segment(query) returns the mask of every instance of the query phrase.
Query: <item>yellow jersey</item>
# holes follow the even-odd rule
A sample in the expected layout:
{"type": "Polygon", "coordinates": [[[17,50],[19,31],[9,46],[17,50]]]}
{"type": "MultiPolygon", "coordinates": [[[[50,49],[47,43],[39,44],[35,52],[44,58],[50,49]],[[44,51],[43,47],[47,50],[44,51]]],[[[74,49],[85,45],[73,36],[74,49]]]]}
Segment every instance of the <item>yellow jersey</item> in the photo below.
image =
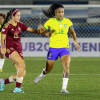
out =
{"type": "Polygon", "coordinates": [[[49,47],[54,48],[69,48],[69,42],[68,35],[67,34],[70,27],[74,25],[73,24],[70,20],[71,19],[65,18],[64,17],[62,21],[58,21],[57,18],[51,18],[48,20],[47,21],[44,25],[44,28],[48,30],[49,28],[51,32],[50,42],[49,47]]]}
{"type": "MultiPolygon", "coordinates": [[[[0,33],[0,39],[1,37],[1,31],[0,33]]],[[[1,29],[1,24],[0,27],[1,29]]]]}

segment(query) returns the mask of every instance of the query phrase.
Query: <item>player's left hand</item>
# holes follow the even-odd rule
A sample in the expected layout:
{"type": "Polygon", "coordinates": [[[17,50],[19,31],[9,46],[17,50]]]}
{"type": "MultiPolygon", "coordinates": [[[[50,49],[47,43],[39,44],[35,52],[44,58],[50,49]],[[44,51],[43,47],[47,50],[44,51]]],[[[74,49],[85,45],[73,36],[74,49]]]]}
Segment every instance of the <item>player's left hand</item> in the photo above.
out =
{"type": "Polygon", "coordinates": [[[1,47],[1,53],[4,54],[6,53],[6,47],[1,47]]]}
{"type": "Polygon", "coordinates": [[[76,42],[75,41],[75,45],[78,51],[82,50],[81,49],[78,43],[76,42]]]}

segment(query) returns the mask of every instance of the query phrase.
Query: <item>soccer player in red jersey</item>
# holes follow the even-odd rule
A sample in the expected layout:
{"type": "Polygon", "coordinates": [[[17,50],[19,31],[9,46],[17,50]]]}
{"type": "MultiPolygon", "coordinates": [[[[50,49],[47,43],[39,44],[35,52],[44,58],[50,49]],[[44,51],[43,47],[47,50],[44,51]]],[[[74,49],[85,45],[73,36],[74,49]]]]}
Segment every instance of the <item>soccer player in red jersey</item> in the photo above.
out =
{"type": "MultiPolygon", "coordinates": [[[[14,9],[10,10],[7,14],[7,16],[2,26],[1,27],[2,30],[1,35],[2,33],[1,38],[1,51],[3,55],[4,53],[6,57],[11,59],[11,60],[14,64],[16,68],[17,72],[17,74],[10,77],[6,79],[0,79],[0,91],[3,91],[6,84],[11,83],[15,81],[16,81],[16,88],[12,91],[15,93],[23,93],[25,92],[21,89],[21,85],[23,81],[23,77],[24,78],[26,72],[24,59],[23,56],[22,51],[21,40],[21,36],[20,36],[22,31],[26,31],[39,34],[39,30],[32,28],[31,28],[20,22],[20,14],[21,14],[19,10],[20,9],[14,9]],[[10,17],[10,22],[9,20],[10,17]],[[5,42],[6,40],[6,44],[5,42]]],[[[44,33],[44,35],[48,36],[49,32],[48,33],[44,33]]]]}
{"type": "MultiPolygon", "coordinates": [[[[1,52],[1,31],[0,34],[0,72],[2,72],[3,67],[4,63],[4,59],[5,61],[4,56],[1,52]]],[[[4,13],[0,13],[0,28],[3,23],[6,17],[4,13]]]]}

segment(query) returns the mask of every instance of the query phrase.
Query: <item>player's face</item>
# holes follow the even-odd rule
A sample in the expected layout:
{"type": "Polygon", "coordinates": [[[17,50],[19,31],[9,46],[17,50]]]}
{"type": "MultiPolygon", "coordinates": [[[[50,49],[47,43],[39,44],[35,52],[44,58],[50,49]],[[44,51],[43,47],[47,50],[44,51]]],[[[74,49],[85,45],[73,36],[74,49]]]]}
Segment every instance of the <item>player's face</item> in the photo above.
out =
{"type": "Polygon", "coordinates": [[[0,17],[0,25],[2,25],[4,21],[4,19],[1,15],[0,17]]]}
{"type": "Polygon", "coordinates": [[[59,18],[59,20],[63,19],[64,13],[64,9],[62,8],[58,8],[55,12],[55,14],[58,20],[59,18]]]}
{"type": "Polygon", "coordinates": [[[20,11],[18,11],[15,15],[14,17],[13,15],[13,20],[16,22],[20,22],[20,11]]]}

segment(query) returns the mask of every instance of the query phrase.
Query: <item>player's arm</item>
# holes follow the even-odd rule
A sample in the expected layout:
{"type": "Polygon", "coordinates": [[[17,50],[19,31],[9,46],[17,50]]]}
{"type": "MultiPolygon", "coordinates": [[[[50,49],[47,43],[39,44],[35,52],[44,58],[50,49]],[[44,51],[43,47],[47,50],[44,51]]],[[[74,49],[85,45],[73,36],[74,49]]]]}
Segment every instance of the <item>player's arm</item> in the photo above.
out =
{"type": "Polygon", "coordinates": [[[27,30],[28,32],[37,33],[35,34],[40,34],[50,37],[50,32],[41,32],[39,28],[38,30],[33,28],[28,27],[27,30]]]}
{"type": "Polygon", "coordinates": [[[43,27],[45,26],[39,25],[38,28],[40,31],[40,33],[44,33],[46,30],[47,29],[43,27]]]}
{"type": "MultiPolygon", "coordinates": [[[[43,26],[41,25],[38,26],[38,30],[39,29],[41,34],[45,32],[45,31],[49,29],[52,22],[50,19],[48,20],[47,20],[43,26]]],[[[50,34],[51,36],[51,33],[50,34]]]]}
{"type": "Polygon", "coordinates": [[[78,51],[80,51],[80,47],[77,41],[77,39],[76,34],[73,27],[72,26],[69,30],[72,36],[76,47],[77,47],[78,51]]]}
{"type": "Polygon", "coordinates": [[[5,44],[6,36],[5,34],[1,34],[1,53],[4,54],[6,53],[6,44],[5,46],[6,42],[5,44]]]}
{"type": "Polygon", "coordinates": [[[39,30],[32,28],[28,27],[26,31],[39,34],[39,30]]]}

